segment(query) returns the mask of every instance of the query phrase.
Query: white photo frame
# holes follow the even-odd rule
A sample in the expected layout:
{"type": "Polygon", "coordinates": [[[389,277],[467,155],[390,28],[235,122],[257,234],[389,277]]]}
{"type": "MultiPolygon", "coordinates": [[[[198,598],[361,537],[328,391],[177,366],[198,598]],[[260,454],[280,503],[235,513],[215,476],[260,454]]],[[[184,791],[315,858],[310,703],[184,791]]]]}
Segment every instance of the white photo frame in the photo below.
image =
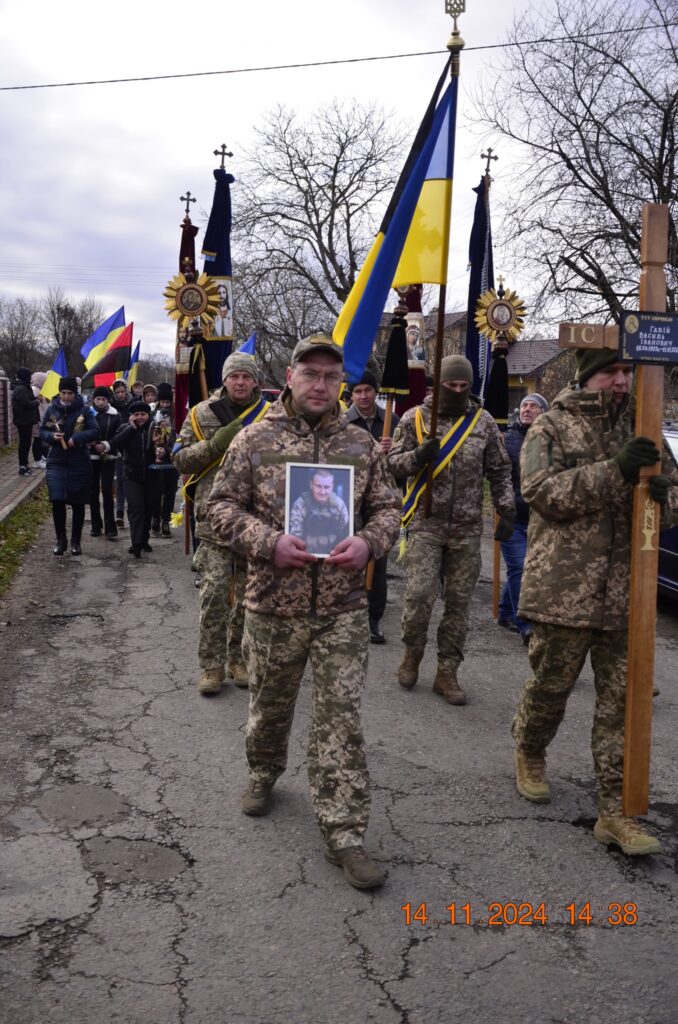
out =
{"type": "Polygon", "coordinates": [[[318,558],[326,558],[340,541],[354,535],[354,466],[317,463],[291,463],[286,464],[285,516],[285,533],[305,540],[308,552],[318,558]]]}

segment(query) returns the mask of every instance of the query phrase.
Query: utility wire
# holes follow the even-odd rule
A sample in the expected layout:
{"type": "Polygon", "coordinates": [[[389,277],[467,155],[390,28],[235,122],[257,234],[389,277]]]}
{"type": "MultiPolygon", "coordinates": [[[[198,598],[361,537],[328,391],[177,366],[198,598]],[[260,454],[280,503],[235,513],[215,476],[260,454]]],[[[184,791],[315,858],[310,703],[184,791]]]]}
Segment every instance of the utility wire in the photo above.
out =
{"type": "MultiPolygon", "coordinates": [[[[97,80],[90,80],[22,85],[0,86],[0,91],[20,91],[157,81],[290,70],[402,59],[447,54],[448,50],[434,50],[395,54],[278,65],[257,66],[213,71],[206,71],[97,80]]],[[[464,47],[464,52],[474,52],[515,48],[543,43],[570,42],[585,42],[592,38],[630,33],[638,34],[645,31],[678,27],[678,22],[658,25],[648,25],[639,27],[619,28],[607,31],[596,32],[590,35],[546,37],[528,40],[464,47]]]]}

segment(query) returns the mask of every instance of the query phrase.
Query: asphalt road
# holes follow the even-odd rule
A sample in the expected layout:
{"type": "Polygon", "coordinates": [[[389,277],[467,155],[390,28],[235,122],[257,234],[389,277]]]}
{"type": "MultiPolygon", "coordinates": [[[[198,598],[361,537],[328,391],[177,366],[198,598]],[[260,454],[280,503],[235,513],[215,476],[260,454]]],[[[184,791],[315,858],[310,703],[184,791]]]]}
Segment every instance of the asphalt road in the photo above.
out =
{"type": "Polygon", "coordinates": [[[590,745],[593,682],[587,665],[548,759],[554,803],[531,806],[515,793],[509,723],[528,664],[520,639],[495,626],[490,617],[489,549],[475,597],[467,656],[461,677],[470,697],[466,708],[450,708],[430,691],[436,658],[427,653],[420,684],[407,694],[395,683],[402,574],[394,565],[383,648],[372,648],[364,712],[374,805],[366,844],[389,873],[385,888],[372,894],[351,890],[336,867],[325,863],[310,804],[303,760],[308,721],[308,688],[300,695],[287,772],[279,784],[271,817],[255,821],[239,814],[239,796],[245,780],[243,736],[248,694],[232,687],[215,699],[200,698],[195,687],[196,591],[178,540],[158,541],[140,565],[127,557],[127,541],[86,540],[82,559],[53,559],[48,527],[2,606],[0,818],[0,1021],[15,1024],[320,1024],[447,1024],[451,1022],[569,1024],[586,1019],[612,1024],[664,1024],[677,1019],[677,788],[674,764],[677,715],[678,608],[661,612],[658,641],[650,819],[664,843],[666,855],[633,861],[594,843],[591,834],[595,811],[590,745]]]}

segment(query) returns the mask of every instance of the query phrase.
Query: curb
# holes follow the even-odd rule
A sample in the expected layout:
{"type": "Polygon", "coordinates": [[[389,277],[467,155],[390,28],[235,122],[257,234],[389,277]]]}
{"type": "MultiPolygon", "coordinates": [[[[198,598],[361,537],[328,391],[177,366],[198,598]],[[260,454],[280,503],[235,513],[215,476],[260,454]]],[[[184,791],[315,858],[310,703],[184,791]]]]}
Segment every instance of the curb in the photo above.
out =
{"type": "Polygon", "coordinates": [[[4,523],[24,501],[30,497],[38,488],[46,483],[46,477],[45,470],[34,470],[30,478],[21,478],[25,481],[5,505],[0,508],[0,524],[4,523]]]}

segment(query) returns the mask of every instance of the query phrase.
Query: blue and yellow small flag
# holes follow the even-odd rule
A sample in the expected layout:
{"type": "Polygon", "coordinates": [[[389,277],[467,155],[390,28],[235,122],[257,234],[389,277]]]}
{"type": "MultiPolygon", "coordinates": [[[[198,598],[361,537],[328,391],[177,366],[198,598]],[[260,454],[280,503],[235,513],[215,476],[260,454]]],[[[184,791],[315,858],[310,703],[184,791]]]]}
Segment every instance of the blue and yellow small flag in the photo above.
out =
{"type": "Polygon", "coordinates": [[[248,354],[255,357],[256,351],[256,346],[257,334],[255,330],[243,344],[238,351],[242,354],[248,354]]]}
{"type": "Polygon", "coordinates": [[[67,364],[64,350],[60,348],[52,366],[48,372],[39,393],[50,402],[58,393],[60,379],[68,375],[67,364]]]}
{"type": "Polygon", "coordinates": [[[130,388],[136,381],[138,374],[138,366],[140,355],[140,341],[138,341],[131,358],[129,370],[124,371],[123,378],[127,383],[130,388]]]}
{"type": "Polygon", "coordinates": [[[389,291],[393,287],[422,283],[446,284],[448,259],[458,79],[453,77],[439,100],[448,72],[449,61],[439,80],[415,139],[376,238],[336,323],[333,333],[334,341],[344,346],[345,365],[349,381],[359,380],[370,355],[389,291]]]}
{"type": "Polygon", "coordinates": [[[85,342],[81,348],[80,352],[86,367],[89,371],[101,359],[108,349],[119,336],[125,328],[125,314],[123,306],[99,326],[85,342]]]}

